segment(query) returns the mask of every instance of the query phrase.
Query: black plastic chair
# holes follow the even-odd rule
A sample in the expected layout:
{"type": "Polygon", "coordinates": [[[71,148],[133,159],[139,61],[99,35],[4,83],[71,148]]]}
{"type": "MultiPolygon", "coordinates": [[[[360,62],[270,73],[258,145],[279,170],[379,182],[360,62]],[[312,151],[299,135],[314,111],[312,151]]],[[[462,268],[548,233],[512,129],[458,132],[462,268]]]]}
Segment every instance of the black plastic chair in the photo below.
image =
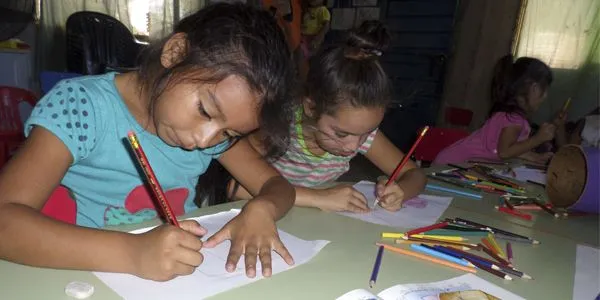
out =
{"type": "Polygon", "coordinates": [[[121,71],[130,70],[136,66],[137,57],[139,53],[145,45],[137,41],[131,32],[118,20],[110,16],[98,12],[82,11],[70,15],[66,23],[66,52],[67,71],[82,74],[101,74],[112,70],[121,71]]]}

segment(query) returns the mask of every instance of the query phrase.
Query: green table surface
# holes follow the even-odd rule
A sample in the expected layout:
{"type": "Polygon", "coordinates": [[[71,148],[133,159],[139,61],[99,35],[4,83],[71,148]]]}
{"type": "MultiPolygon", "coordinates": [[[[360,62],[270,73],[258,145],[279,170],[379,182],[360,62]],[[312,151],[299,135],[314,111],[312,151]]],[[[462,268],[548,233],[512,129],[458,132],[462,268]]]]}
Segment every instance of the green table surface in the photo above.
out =
{"type": "MultiPolygon", "coordinates": [[[[529,221],[504,213],[498,211],[494,208],[499,204],[500,199],[499,195],[487,193],[481,193],[484,197],[480,200],[458,196],[448,193],[441,193],[426,189],[425,193],[435,195],[454,196],[452,206],[467,211],[489,216],[491,218],[508,222],[517,225],[532,228],[538,231],[549,233],[573,240],[581,244],[584,244],[598,248],[600,244],[600,237],[599,232],[600,224],[598,215],[572,216],[565,218],[555,218],[544,211],[524,211],[532,215],[533,219],[529,221]]],[[[528,195],[540,195],[543,201],[547,201],[546,193],[542,187],[532,184],[522,183],[528,195]]],[[[437,166],[425,170],[429,173],[446,169],[450,167],[437,166]]],[[[429,180],[429,182],[438,185],[460,189],[451,185],[433,180],[429,180]]]]}
{"type": "MultiPolygon", "coordinates": [[[[366,223],[352,218],[308,208],[294,208],[278,224],[282,230],[307,240],[323,239],[332,241],[314,259],[305,264],[263,280],[216,295],[210,299],[333,299],[353,289],[368,288],[368,282],[376,251],[375,243],[383,231],[398,231],[388,227],[366,223]]],[[[466,210],[461,199],[456,207],[450,206],[442,217],[461,217],[532,237],[541,241],[540,245],[521,244],[513,243],[515,265],[525,272],[533,276],[535,280],[516,279],[511,282],[502,280],[480,270],[476,275],[528,299],[572,299],[576,241],[571,239],[529,226],[522,226],[497,215],[490,217],[490,213],[479,212],[475,209],[466,210]]],[[[91,299],[119,299],[118,295],[105,285],[90,272],[43,269],[23,266],[0,260],[0,299],[49,299],[70,299],[64,293],[64,287],[68,282],[76,280],[94,284],[96,291],[91,299]]],[[[395,284],[439,281],[462,275],[463,272],[386,251],[384,257],[377,284],[373,291],[378,292],[395,284]]],[[[239,206],[243,203],[232,203],[198,210],[187,217],[209,214],[239,206]]],[[[156,223],[149,222],[136,226],[118,227],[119,231],[149,226],[156,223]]],[[[470,205],[479,206],[479,202],[472,200],[470,205]]],[[[597,226],[594,232],[598,234],[597,226]]]]}

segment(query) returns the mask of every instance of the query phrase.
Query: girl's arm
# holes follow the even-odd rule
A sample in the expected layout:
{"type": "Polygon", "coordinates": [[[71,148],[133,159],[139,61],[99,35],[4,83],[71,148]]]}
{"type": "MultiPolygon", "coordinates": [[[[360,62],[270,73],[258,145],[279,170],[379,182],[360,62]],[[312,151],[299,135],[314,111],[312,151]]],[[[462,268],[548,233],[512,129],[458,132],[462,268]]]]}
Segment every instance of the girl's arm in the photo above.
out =
{"type": "Polygon", "coordinates": [[[134,259],[135,255],[131,250],[131,235],[124,233],[91,229],[66,224],[44,216],[40,212],[47,199],[63,177],[73,160],[71,154],[65,145],[50,132],[40,127],[35,127],[19,151],[3,169],[0,175],[0,241],[0,258],[22,264],[44,267],[115,272],[135,273],[134,259]]]}
{"type": "MultiPolygon", "coordinates": [[[[378,131],[369,150],[365,155],[369,160],[388,176],[392,174],[399,162],[403,159],[404,155],[394,144],[389,141],[381,131],[378,131]]],[[[397,184],[404,192],[404,199],[410,199],[422,192],[427,181],[424,172],[419,168],[410,159],[400,172],[399,176],[397,180],[397,184]]]]}
{"type": "Polygon", "coordinates": [[[512,125],[503,128],[500,134],[498,143],[497,152],[499,158],[504,159],[515,158],[524,155],[526,155],[535,148],[546,141],[551,140],[554,136],[555,126],[545,123],[540,126],[539,131],[534,136],[522,141],[517,141],[521,131],[522,127],[518,125],[512,125]]]}

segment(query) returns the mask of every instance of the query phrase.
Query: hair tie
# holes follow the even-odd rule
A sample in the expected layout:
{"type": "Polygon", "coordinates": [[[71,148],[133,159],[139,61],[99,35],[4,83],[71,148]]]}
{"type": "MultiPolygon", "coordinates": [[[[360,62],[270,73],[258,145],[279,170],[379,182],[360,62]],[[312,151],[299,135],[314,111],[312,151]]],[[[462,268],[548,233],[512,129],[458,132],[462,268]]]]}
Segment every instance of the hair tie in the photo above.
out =
{"type": "Polygon", "coordinates": [[[380,57],[383,55],[383,51],[379,50],[380,49],[368,48],[361,48],[360,51],[370,56],[375,56],[380,57]]]}

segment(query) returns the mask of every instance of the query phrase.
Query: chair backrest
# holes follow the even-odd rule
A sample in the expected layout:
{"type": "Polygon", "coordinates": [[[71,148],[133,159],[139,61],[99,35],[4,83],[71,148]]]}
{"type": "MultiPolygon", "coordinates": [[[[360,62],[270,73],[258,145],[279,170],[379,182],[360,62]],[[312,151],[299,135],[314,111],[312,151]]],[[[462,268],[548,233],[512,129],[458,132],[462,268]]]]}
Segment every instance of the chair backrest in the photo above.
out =
{"type": "Polygon", "coordinates": [[[21,144],[24,139],[23,130],[23,123],[29,116],[38,99],[38,97],[31,92],[27,90],[15,87],[0,86],[0,168],[8,160],[16,148],[21,144]]]}
{"type": "Polygon", "coordinates": [[[128,28],[115,18],[98,12],[82,11],[73,14],[68,17],[66,24],[66,42],[67,68],[69,72],[84,74],[102,74],[108,69],[134,68],[137,57],[143,45],[136,42],[135,38],[128,28]]]}
{"type": "Polygon", "coordinates": [[[462,129],[431,127],[423,139],[417,147],[414,152],[415,159],[419,161],[432,162],[440,151],[461,139],[469,135],[468,131],[462,129]]]}
{"type": "Polygon", "coordinates": [[[473,113],[471,110],[454,107],[447,107],[445,111],[445,120],[448,124],[452,125],[468,127],[472,121],[473,113]]]}

